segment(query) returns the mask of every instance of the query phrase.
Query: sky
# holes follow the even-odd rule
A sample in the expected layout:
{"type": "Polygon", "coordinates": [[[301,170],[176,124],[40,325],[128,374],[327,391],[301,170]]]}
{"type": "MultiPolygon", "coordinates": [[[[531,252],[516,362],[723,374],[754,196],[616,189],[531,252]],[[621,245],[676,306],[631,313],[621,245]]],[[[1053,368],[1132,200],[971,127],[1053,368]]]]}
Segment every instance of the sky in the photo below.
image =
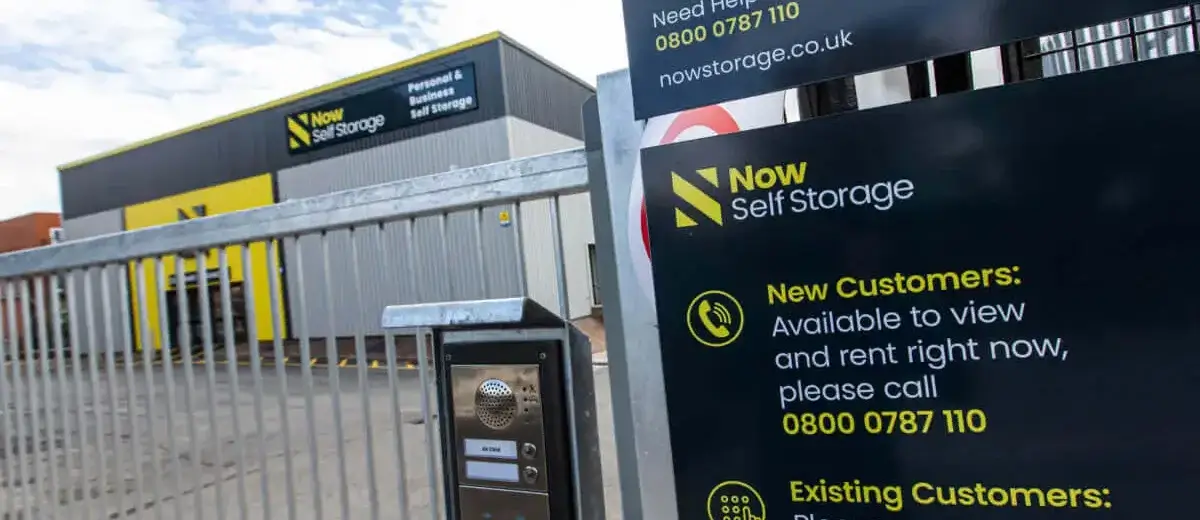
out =
{"type": "Polygon", "coordinates": [[[0,0],[0,220],[35,211],[59,211],[58,165],[236,111],[497,30],[594,85],[597,75],[627,66],[620,0],[37,0],[29,2],[0,0]]]}

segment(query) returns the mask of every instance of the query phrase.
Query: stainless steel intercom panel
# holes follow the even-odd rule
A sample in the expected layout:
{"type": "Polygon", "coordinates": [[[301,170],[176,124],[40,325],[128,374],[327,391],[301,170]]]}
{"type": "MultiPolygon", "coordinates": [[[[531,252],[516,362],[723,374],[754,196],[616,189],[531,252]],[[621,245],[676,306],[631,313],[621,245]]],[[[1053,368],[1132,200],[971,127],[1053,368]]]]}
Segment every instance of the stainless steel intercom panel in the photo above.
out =
{"type": "Polygon", "coordinates": [[[586,335],[530,298],[499,299],[388,306],[381,321],[387,331],[432,327],[441,451],[447,520],[602,520],[606,518],[602,488],[590,347],[586,335]]]}
{"type": "Polygon", "coordinates": [[[547,492],[545,457],[546,443],[541,393],[540,366],[535,365],[453,365],[450,369],[450,382],[454,406],[453,414],[455,442],[462,455],[458,465],[459,481],[462,485],[543,493],[547,492]]]}
{"type": "Polygon", "coordinates": [[[564,399],[565,391],[560,355],[563,343],[560,329],[534,334],[515,332],[466,332],[444,334],[440,358],[443,379],[444,406],[449,420],[443,433],[452,470],[446,473],[452,520],[563,520],[572,518],[572,458],[569,450],[570,440],[564,399]]]}

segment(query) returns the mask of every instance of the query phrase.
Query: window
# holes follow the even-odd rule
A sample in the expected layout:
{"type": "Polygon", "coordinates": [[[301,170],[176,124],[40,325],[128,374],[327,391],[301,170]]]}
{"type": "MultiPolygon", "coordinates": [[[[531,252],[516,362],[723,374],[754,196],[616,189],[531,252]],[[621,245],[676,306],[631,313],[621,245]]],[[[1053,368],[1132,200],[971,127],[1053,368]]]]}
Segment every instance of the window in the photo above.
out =
{"type": "Polygon", "coordinates": [[[599,276],[597,270],[597,253],[595,243],[587,244],[588,264],[591,282],[592,303],[594,307],[602,307],[602,299],[600,291],[600,287],[599,276]]]}
{"type": "Polygon", "coordinates": [[[1196,51],[1200,6],[1192,5],[1075,30],[1035,38],[1015,44],[1008,50],[1009,55],[1007,77],[1014,81],[1043,78],[1196,51]]]}

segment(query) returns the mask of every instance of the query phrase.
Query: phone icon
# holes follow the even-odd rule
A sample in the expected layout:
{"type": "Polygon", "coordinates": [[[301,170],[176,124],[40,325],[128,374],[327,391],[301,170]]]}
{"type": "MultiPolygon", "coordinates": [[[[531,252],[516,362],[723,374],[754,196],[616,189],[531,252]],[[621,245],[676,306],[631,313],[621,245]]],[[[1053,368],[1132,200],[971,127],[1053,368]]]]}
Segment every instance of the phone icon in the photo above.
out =
{"type": "Polygon", "coordinates": [[[741,334],[744,324],[744,314],[740,302],[730,294],[719,290],[709,290],[701,293],[692,299],[687,308],[686,319],[688,332],[698,343],[710,347],[719,348],[734,343],[741,334]]]}
{"type": "Polygon", "coordinates": [[[698,316],[702,324],[707,331],[715,337],[721,339],[727,338],[730,334],[728,327],[733,321],[732,315],[726,307],[719,302],[712,304],[709,300],[705,299],[699,302],[698,309],[698,316]]]}

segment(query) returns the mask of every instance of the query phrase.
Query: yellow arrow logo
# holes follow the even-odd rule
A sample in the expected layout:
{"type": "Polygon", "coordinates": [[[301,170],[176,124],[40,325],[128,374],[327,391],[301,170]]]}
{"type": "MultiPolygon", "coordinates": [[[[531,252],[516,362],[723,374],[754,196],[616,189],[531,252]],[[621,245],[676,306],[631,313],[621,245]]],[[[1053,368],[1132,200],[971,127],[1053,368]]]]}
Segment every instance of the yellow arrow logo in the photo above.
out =
{"type": "MultiPolygon", "coordinates": [[[[287,125],[289,133],[289,148],[296,149],[302,145],[307,146],[311,145],[311,137],[308,129],[292,117],[287,117],[287,125]]],[[[300,118],[306,121],[307,117],[302,114],[300,118]]]]}
{"type": "MultiPolygon", "coordinates": [[[[675,209],[676,228],[683,228],[697,226],[697,220],[688,214],[693,210],[719,226],[723,225],[722,209],[720,203],[707,193],[675,172],[671,172],[672,180],[672,189],[675,195],[692,209],[686,212],[677,205],[675,209]]],[[[697,174],[714,187],[719,187],[717,167],[696,170],[697,174]]]]}

